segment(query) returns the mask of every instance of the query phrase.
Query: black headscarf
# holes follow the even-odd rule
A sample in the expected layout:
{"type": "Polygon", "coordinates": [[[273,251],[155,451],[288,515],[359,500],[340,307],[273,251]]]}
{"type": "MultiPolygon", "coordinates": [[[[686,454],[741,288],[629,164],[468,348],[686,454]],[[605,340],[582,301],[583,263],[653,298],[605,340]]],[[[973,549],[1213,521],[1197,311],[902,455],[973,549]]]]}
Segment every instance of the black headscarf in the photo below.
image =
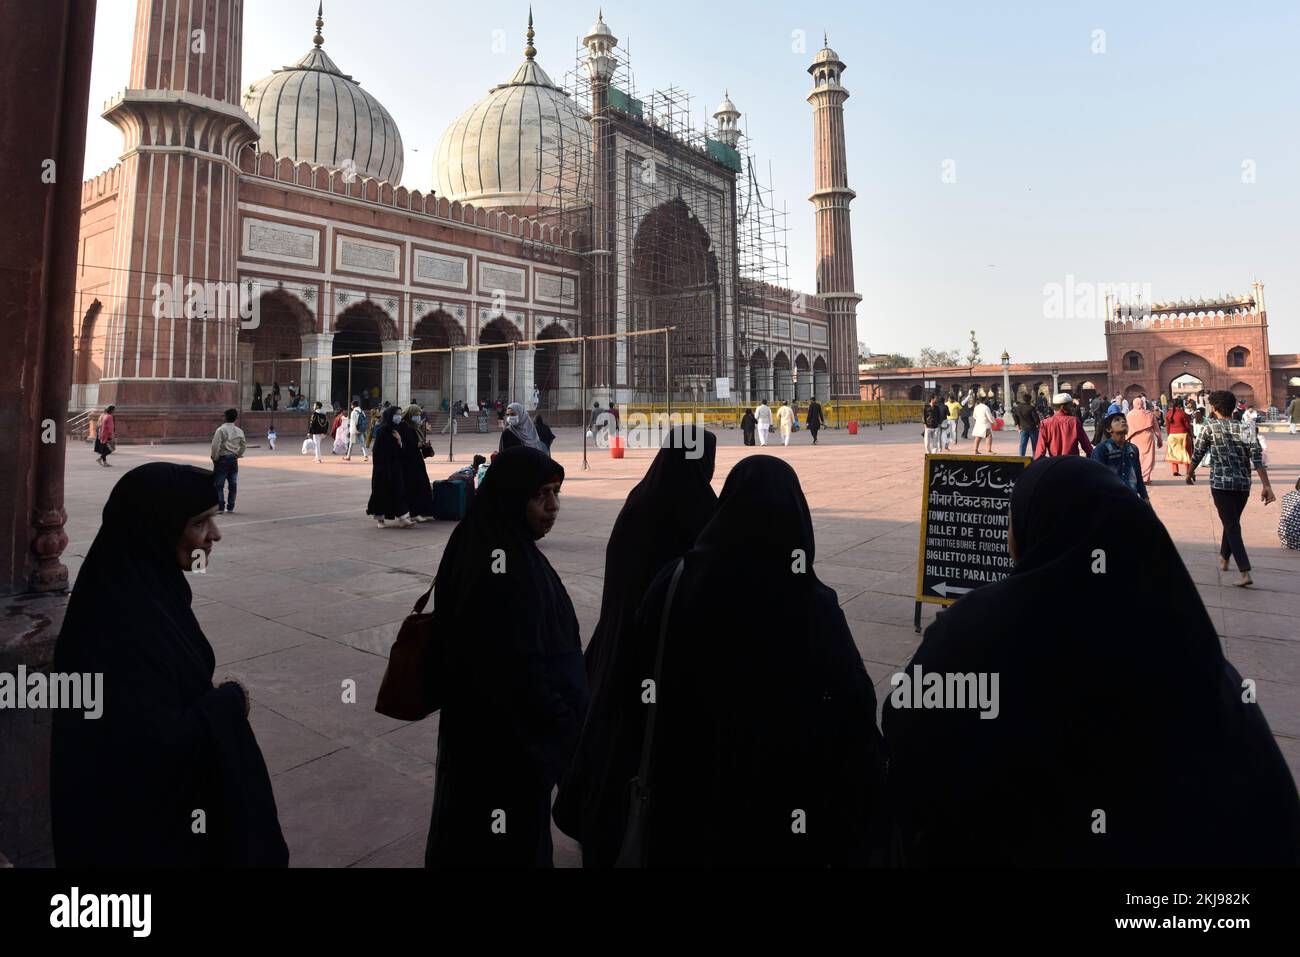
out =
{"type": "Polygon", "coordinates": [[[131,470],[116,484],[103,511],[103,522],[78,576],[55,652],[54,672],[103,674],[103,715],[93,720],[76,711],[55,712],[51,758],[51,813],[56,861],[59,866],[286,866],[288,858],[266,766],[244,712],[244,697],[233,683],[213,689],[215,656],[191,610],[191,591],[178,561],[176,546],[189,520],[217,504],[212,472],[170,463],[151,463],[131,470]],[[193,833],[197,809],[205,812],[206,833],[193,833]]]}
{"type": "Polygon", "coordinates": [[[644,707],[639,702],[642,680],[650,673],[655,655],[654,641],[638,642],[634,618],[649,585],[661,568],[686,552],[717,509],[717,497],[710,486],[716,454],[716,435],[689,426],[673,429],[641,482],[631,491],[613,527],[607,548],[600,618],[584,655],[593,701],[577,751],[556,800],[554,816],[559,828],[580,841],[587,866],[610,866],[617,857],[624,825],[627,783],[636,771],[644,727],[644,707]]]}
{"type": "Polygon", "coordinates": [[[392,519],[406,514],[411,510],[408,495],[408,474],[403,462],[404,445],[411,443],[406,439],[399,440],[401,425],[393,421],[401,410],[394,406],[386,406],[382,411],[372,447],[372,489],[366,510],[367,514],[380,518],[392,519]]]}
{"type": "Polygon", "coordinates": [[[564,480],[564,469],[548,456],[531,448],[515,447],[498,454],[464,517],[450,537],[438,568],[434,598],[438,628],[458,637],[449,643],[447,667],[449,693],[440,715],[437,781],[426,859],[430,866],[549,866],[551,862],[550,796],[575,746],[588,701],[577,618],[562,582],[536,544],[526,520],[527,504],[545,483],[564,480]],[[506,812],[506,833],[492,833],[490,826],[497,810],[506,812]]]}
{"type": "MultiPolygon", "coordinates": [[[[794,470],[776,457],[754,456],[743,459],[728,475],[715,514],[688,553],[672,609],[657,696],[658,717],[652,759],[648,861],[653,866],[817,866],[866,863],[880,842],[878,820],[883,791],[883,755],[875,718],[875,696],[834,591],[816,579],[812,519],[794,470]]],[[[672,568],[670,563],[651,585],[638,616],[638,644],[650,648],[657,640],[672,568]]]]}
{"type": "Polygon", "coordinates": [[[1296,864],[1300,859],[1300,812],[1295,787],[1258,704],[1243,704],[1241,676],[1224,659],[1215,629],[1172,541],[1153,511],[1101,464],[1077,456],[1037,460],[1016,483],[1011,500],[1011,527],[1020,556],[1011,577],[965,596],[931,625],[906,672],[999,674],[999,717],[983,720],[975,709],[904,709],[885,702],[883,724],[890,756],[890,787],[905,863],[949,865],[1161,865],[1296,864]],[[1100,592],[1110,601],[1092,609],[1080,596],[1100,592]]]}

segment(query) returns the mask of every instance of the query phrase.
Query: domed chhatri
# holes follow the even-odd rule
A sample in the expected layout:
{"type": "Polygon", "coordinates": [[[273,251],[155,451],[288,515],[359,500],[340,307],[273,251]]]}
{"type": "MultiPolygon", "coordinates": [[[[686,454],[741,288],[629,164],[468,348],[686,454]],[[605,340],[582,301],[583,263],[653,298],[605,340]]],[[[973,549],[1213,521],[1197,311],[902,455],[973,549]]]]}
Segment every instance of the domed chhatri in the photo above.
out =
{"type": "Polygon", "coordinates": [[[557,86],[535,60],[533,21],[530,10],[525,59],[509,80],[492,88],[486,97],[462,113],[443,133],[435,155],[433,174],[435,189],[440,196],[486,208],[505,208],[527,213],[587,197],[592,136],[589,121],[567,92],[557,86]]]}
{"type": "Polygon", "coordinates": [[[344,74],[322,48],[323,6],[318,8],[313,48],[296,63],[286,66],[251,85],[243,98],[243,107],[260,128],[259,151],[338,169],[348,169],[350,159],[357,174],[399,184],[404,164],[402,137],[389,112],[352,77],[344,74]]]}

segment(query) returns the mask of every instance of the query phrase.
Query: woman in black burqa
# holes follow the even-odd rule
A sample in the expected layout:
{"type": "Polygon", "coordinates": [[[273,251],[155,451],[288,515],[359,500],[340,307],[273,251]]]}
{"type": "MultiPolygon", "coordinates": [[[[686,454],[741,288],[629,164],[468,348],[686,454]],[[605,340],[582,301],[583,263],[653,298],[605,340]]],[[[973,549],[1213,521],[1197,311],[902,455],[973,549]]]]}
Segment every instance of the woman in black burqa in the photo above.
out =
{"type": "MultiPolygon", "coordinates": [[[[875,694],[833,590],[814,574],[814,537],[810,514],[794,469],[776,457],[756,456],[743,459],[728,475],[715,514],[684,559],[684,567],[670,611],[661,678],[656,687],[657,719],[652,753],[646,855],[649,866],[786,867],[857,865],[880,859],[884,755],[875,720],[875,694]],[[755,574],[762,576],[761,600],[753,599],[755,574]]],[[[636,646],[654,653],[674,562],[658,574],[638,612],[636,646]]],[[[611,795],[621,786],[626,803],[627,779],[608,782],[611,795]]],[[[623,777],[627,765],[620,760],[616,772],[623,777]]]]}
{"type": "Polygon", "coordinates": [[[517,447],[498,453],[466,514],[451,535],[438,568],[434,597],[436,627],[451,636],[445,661],[447,694],[440,716],[435,793],[426,853],[426,867],[551,867],[550,797],[572,754],[589,700],[577,617],[562,582],[535,543],[551,529],[558,513],[558,490],[565,473],[558,463],[534,449],[517,447]]]}
{"type": "Polygon", "coordinates": [[[91,720],[80,711],[58,710],[54,714],[51,753],[51,817],[56,864],[61,867],[163,866],[168,867],[287,866],[288,851],[280,829],[268,771],[246,716],[247,694],[236,681],[213,686],[215,655],[191,610],[191,592],[183,571],[202,559],[220,535],[212,521],[217,505],[212,472],[170,463],[151,463],[129,471],[115,486],[104,508],[102,525],[79,572],[54,654],[53,671],[64,674],[103,674],[102,716],[91,720]]]}
{"type": "Polygon", "coordinates": [[[743,444],[747,446],[751,446],[755,445],[755,433],[757,422],[752,409],[746,408],[740,422],[740,426],[743,436],[743,444]]]}
{"type": "Polygon", "coordinates": [[[411,411],[417,408],[413,404],[403,415],[397,430],[400,437],[399,455],[406,502],[411,517],[417,521],[431,521],[434,515],[434,505],[431,485],[422,448],[427,440],[422,436],[417,423],[410,420],[411,411]]]}
{"type": "Polygon", "coordinates": [[[382,410],[380,422],[376,429],[372,450],[372,488],[366,511],[382,529],[386,520],[402,526],[413,524],[408,516],[411,509],[408,493],[408,480],[403,458],[404,446],[410,442],[401,434],[402,414],[398,407],[390,406],[382,410]]]}
{"type": "Polygon", "coordinates": [[[1244,703],[1242,677],[1224,658],[1214,626],[1170,536],[1150,508],[1098,463],[1075,456],[1038,460],[1017,480],[1010,504],[1013,574],[964,597],[930,626],[907,672],[998,674],[997,718],[981,719],[976,708],[909,709],[898,706],[899,688],[884,705],[883,726],[890,758],[891,799],[904,864],[973,866],[1024,865],[1216,866],[1300,863],[1300,810],[1294,783],[1258,704],[1244,703]],[[1109,599],[1104,610],[1081,614],[1079,582],[1095,575],[1109,599]],[[1139,597],[1130,594],[1133,581],[1144,583],[1139,597]]]}
{"type": "Polygon", "coordinates": [[[717,497],[710,484],[715,466],[716,435],[687,425],[673,429],[641,482],[631,491],[614,525],[607,547],[600,617],[584,657],[593,699],[574,759],[555,799],[554,818],[560,829],[580,842],[586,866],[610,867],[617,857],[625,826],[628,781],[636,774],[644,728],[645,706],[641,703],[642,681],[652,672],[655,653],[654,641],[638,642],[634,618],[649,586],[661,568],[686,553],[717,509],[717,497]]]}

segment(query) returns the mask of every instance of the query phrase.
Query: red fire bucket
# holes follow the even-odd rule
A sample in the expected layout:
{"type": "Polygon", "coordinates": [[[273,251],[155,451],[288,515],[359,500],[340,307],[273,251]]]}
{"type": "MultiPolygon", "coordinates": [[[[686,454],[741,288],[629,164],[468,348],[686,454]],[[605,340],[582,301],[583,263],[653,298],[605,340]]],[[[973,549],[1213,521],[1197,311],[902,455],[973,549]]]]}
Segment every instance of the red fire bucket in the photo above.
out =
{"type": "Polygon", "coordinates": [[[618,435],[611,435],[609,448],[611,458],[616,459],[623,459],[625,453],[623,437],[618,435]]]}
{"type": "Polygon", "coordinates": [[[848,433],[851,435],[857,435],[859,427],[857,420],[850,420],[848,423],[848,433]]]}

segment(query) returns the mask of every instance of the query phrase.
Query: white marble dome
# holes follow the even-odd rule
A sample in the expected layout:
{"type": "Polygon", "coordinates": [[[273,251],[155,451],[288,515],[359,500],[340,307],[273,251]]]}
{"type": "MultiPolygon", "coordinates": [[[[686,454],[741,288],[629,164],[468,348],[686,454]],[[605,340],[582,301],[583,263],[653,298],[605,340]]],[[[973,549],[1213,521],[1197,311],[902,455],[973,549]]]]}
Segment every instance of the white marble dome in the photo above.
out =
{"type": "Polygon", "coordinates": [[[526,212],[582,202],[589,196],[591,128],[588,118],[567,92],[557,86],[534,59],[530,18],[529,42],[524,61],[509,80],[491,89],[487,96],[462,113],[443,133],[435,155],[433,170],[434,188],[439,196],[485,208],[510,208],[526,212]]]}
{"type": "Polygon", "coordinates": [[[303,58],[250,85],[243,99],[243,107],[261,129],[258,151],[343,170],[351,159],[357,174],[399,184],[404,164],[402,137],[389,112],[351,77],[344,74],[323,50],[318,18],[315,45],[303,58]]]}

